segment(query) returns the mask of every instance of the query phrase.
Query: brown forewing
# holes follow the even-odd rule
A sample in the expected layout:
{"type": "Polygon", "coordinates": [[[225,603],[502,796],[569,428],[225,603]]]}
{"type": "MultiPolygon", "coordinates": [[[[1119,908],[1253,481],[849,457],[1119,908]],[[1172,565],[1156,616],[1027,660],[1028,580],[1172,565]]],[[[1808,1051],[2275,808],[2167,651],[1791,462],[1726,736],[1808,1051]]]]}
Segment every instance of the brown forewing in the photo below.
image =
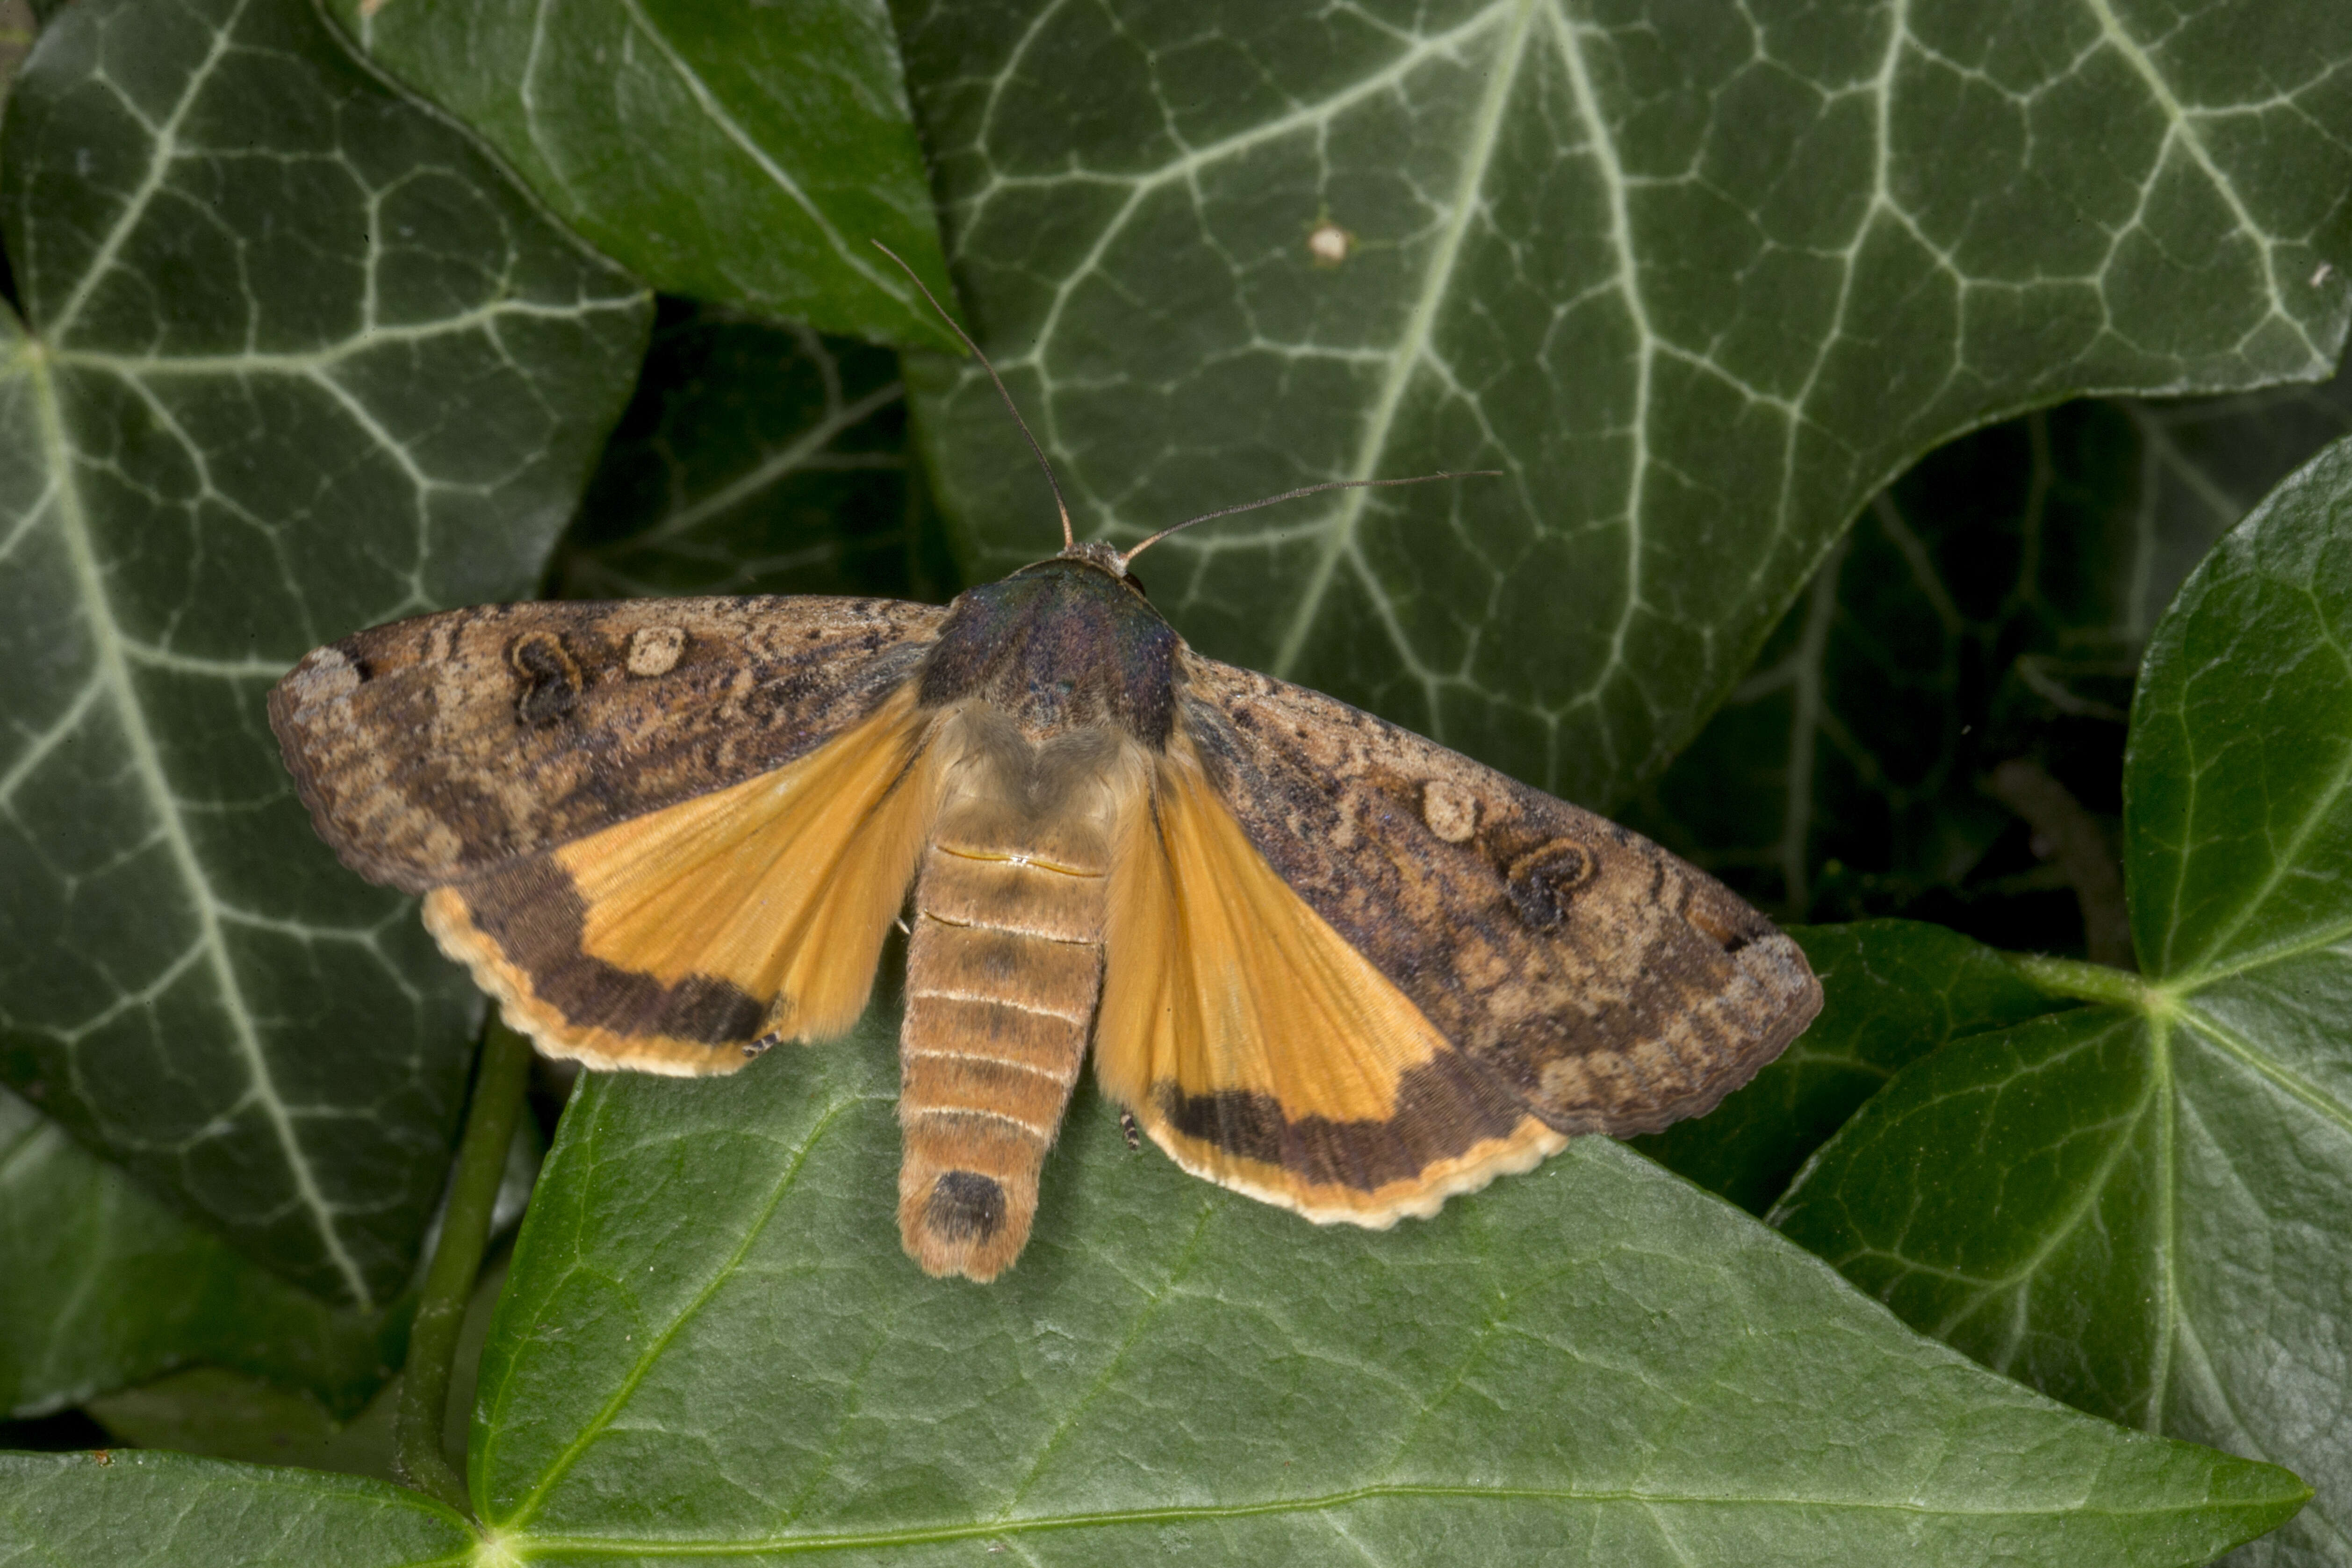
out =
{"type": "Polygon", "coordinates": [[[1773,1058],[1819,1011],[1822,992],[1797,945],[1719,883],[1642,837],[1327,696],[1187,653],[1181,721],[1207,761],[1213,782],[1253,844],[1302,898],[1414,1002],[1455,1046],[1497,1070],[1557,1131],[1643,1133],[1706,1110],[1773,1058]]]}
{"type": "Polygon", "coordinates": [[[757,597],[492,605],[432,615],[363,631],[307,655],[269,694],[269,718],[317,829],[350,867],[373,879],[419,892],[788,763],[873,711],[913,671],[945,614],[941,608],[885,600],[757,597]]]}

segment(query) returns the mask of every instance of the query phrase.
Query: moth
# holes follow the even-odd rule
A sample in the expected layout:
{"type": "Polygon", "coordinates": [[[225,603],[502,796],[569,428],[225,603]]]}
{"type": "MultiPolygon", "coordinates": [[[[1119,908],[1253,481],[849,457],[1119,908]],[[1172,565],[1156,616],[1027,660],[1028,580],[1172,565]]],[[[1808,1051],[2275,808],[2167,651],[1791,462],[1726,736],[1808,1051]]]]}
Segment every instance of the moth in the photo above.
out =
{"type": "Polygon", "coordinates": [[[306,655],[269,694],[269,719],[317,830],[353,871],[419,895],[431,934],[545,1053],[593,1067],[686,1075],[733,1072],[777,1043],[835,1038],[866,1009],[887,931],[908,914],[898,1219],[906,1251],[929,1273],[992,1280],[1018,1258],[1031,1232],[1043,1163],[1089,1051],[1100,1089],[1183,1170],[1314,1220],[1381,1228],[1540,1162],[1579,1133],[1643,1133],[1706,1110],[1776,1056],[1818,1012],[1822,991],[1797,945],[1719,883],[1644,838],[1339,700],[1197,654],[1153,608],[1129,564],[1142,549],[1073,541],[1066,505],[1062,552],[940,606],[866,598],[764,597],[499,605],[430,615],[363,631],[306,655]]]}

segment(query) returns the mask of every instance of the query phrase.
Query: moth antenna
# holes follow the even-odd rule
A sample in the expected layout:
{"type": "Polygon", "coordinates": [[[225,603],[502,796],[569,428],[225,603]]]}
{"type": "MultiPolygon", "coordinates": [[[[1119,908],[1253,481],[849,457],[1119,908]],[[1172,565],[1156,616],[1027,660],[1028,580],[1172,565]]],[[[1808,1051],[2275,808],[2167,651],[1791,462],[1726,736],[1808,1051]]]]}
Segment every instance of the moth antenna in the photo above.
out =
{"type": "Polygon", "coordinates": [[[1159,541],[1194,524],[1317,493],[1343,489],[1402,486],[1466,477],[1502,477],[1502,470],[1472,470],[1443,472],[1409,478],[1332,481],[1297,489],[1250,502],[1225,508],[1191,518],[1152,534],[1124,553],[1122,563],[1127,563],[1159,541]]]}
{"type": "Polygon", "coordinates": [[[982,351],[939,301],[910,267],[878,239],[869,241],[904,271],[913,284],[986,370],[1013,418],[1032,448],[1046,478],[1055,501],[1066,550],[1074,544],[1074,536],[1069,511],[1047,458],[1024,420],[1004,383],[982,351]]]}

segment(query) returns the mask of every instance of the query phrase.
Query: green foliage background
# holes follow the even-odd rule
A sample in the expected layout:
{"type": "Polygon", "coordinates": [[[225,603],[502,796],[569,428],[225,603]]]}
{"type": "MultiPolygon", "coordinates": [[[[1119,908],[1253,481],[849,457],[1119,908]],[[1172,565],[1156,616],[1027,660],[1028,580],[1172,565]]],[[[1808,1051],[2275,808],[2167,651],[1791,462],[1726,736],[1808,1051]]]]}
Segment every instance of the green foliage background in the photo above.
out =
{"type": "Polygon", "coordinates": [[[2352,1563],[2352,392],[2330,379],[2352,314],[2352,15],[2326,3],[1701,5],[1574,0],[1309,7],[827,0],[791,7],[76,0],[1,12],[0,654],[0,1379],[18,1453],[0,1457],[0,1562],[362,1563],[964,1557],[1438,1561],[2352,1563]],[[848,1040],[713,1082],[550,1081],[508,1173],[512,1266],[485,1274],[460,1373],[466,1511],[400,1486],[386,1430],[482,1007],[398,899],[350,878],[310,834],[260,718],[260,694],[302,650],[367,623],[499,596],[775,592],[945,596],[1053,547],[1051,500],[992,390],[869,239],[890,244],[991,349],[1091,535],[1129,542],[1181,516],[1319,480],[1490,467],[1501,480],[1324,497],[1181,534],[1145,563],[1155,601],[1203,651],[1326,689],[1635,824],[1795,922],[1830,998],[1818,1025],[1715,1115],[1627,1147],[1599,1141],[1389,1235],[1335,1234],[1183,1177],[1080,1095],[1020,1268],[989,1289],[923,1279],[892,1235],[891,1005],[848,1040]]]}

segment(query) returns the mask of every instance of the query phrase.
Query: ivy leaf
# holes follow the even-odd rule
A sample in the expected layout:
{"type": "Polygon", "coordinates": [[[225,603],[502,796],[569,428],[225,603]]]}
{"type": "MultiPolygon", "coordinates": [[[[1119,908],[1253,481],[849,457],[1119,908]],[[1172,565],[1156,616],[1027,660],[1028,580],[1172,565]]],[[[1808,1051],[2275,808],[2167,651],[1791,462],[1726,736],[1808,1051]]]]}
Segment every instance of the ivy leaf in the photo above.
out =
{"type": "Polygon", "coordinates": [[[79,0],[47,26],[8,101],[0,218],[29,327],[0,318],[0,659],[11,672],[0,715],[0,1066],[69,1131],[308,1289],[364,1307],[400,1289],[444,1174],[478,997],[434,952],[407,899],[361,884],[314,838],[278,760],[261,710],[266,689],[306,647],[395,616],[527,592],[625,394],[649,310],[635,286],[561,232],[456,129],[378,80],[297,0],[79,0]]]}
{"type": "Polygon", "coordinates": [[[2279,1537],[2272,1562],[2352,1561],[2352,441],[2309,463],[2221,542],[2156,628],[2135,705],[2126,781],[2126,861],[2136,946],[2146,980],[2091,966],[2035,960],[2025,968],[2049,986],[2106,1003],[1961,1041],[1903,1072],[1832,1140],[1774,1213],[1779,1224],[1915,1324],[2066,1401],[2124,1421],[2294,1466],[2315,1484],[2315,1503],[2279,1537]]]}
{"type": "Polygon", "coordinates": [[[1295,1561],[1329,1553],[1514,1561],[1577,1542],[1605,1562],[1849,1562],[2199,1561],[2285,1518],[2304,1491],[2290,1475],[2082,1418],[1906,1333],[1776,1237],[1603,1139],[1583,1140],[1545,1167],[1384,1235],[1318,1227],[1187,1177],[1153,1152],[1131,1152],[1099,1098],[1084,1094],[1048,1166],[1035,1237],[1015,1270],[991,1287],[927,1279],[902,1256],[893,1220],[898,1142],[887,1018],[835,1047],[774,1054],[733,1078],[689,1082],[593,1075],[574,1096],[528,1217],[481,1368],[470,1481],[486,1528],[511,1553],[771,1559],[828,1546],[898,1561],[1001,1543],[1033,1561],[1083,1562],[1183,1549],[1210,1561],[1295,1561]]]}
{"type": "MultiPolygon", "coordinates": [[[[1064,6],[1039,0],[902,0],[908,77],[937,164],[955,272],[976,325],[1060,468],[1082,530],[1131,542],[1176,519],[1317,481],[1496,468],[1505,478],[1324,497],[1192,531],[1159,547],[1146,570],[1157,599],[1204,650],[1368,705],[1531,781],[1595,803],[1622,794],[1688,741],[1865,498],[1927,448],[1989,418],[2086,389],[2220,389],[2327,374],[2345,335],[2352,110],[2335,77],[2352,54],[2352,12],[2328,0],[2232,1],[2168,23],[2127,8],[2020,7],[1991,29],[1974,8],[1855,5],[1828,23],[1812,5],[1565,5],[1508,0],[1344,8],[1064,6]]],[[[1054,522],[1032,463],[976,365],[916,363],[919,431],[946,508],[986,574],[1051,550],[1054,522]]]]}
{"type": "Polygon", "coordinates": [[[2199,1563],[2290,1517],[2308,1490],[2284,1470],[2116,1428],[2053,1405],[1899,1329],[1805,1255],[1604,1139],[1582,1140],[1549,1165],[1384,1236],[1318,1227],[1186,1177],[1155,1153],[1129,1152],[1108,1107],[1085,1095],[1048,1168],[1036,1237],[1016,1270],[992,1287],[925,1279],[900,1253],[891,1218],[898,1142],[886,1019],[834,1047],[776,1054],[730,1079],[690,1082],[592,1076],[569,1108],[490,1331],[470,1453],[481,1535],[415,1493],[152,1453],[0,1457],[0,1542],[52,1563],[376,1564],[664,1557],[757,1561],[833,1548],[872,1561],[936,1561],[986,1546],[1045,1563],[1181,1550],[1204,1562],[1296,1561],[1331,1554],[1509,1560],[1573,1552],[1598,1563],[2199,1563]]]}
{"type": "Polygon", "coordinates": [[[18,1417],[45,1414],[188,1363],[206,1362],[306,1389],[333,1415],[353,1415],[399,1363],[406,1328],[398,1317],[330,1309],[167,1207],[14,1096],[0,1090],[0,1408],[18,1417]]]}
{"type": "Polygon", "coordinates": [[[166,1564],[176,1568],[459,1568],[480,1562],[478,1538],[460,1515],[415,1491],[356,1477],[230,1463],[157,1451],[128,1449],[73,1454],[0,1454],[0,1560],[60,1565],[166,1564]]]}
{"type": "MultiPolygon", "coordinates": [[[[175,1368],[221,1369],[221,1378],[269,1385],[240,1399],[299,1411],[322,1430],[351,1420],[383,1389],[404,1356],[410,1296],[370,1314],[326,1306],[168,1207],[11,1094],[0,1089],[0,1412],[25,1418],[84,1403],[120,1435],[122,1424],[102,1397],[175,1368]]],[[[536,1127],[527,1121],[518,1132],[494,1211],[493,1234],[509,1232],[525,1207],[543,1150],[536,1127]]],[[[457,1382],[470,1385],[470,1363],[460,1359],[457,1382]]]]}
{"type": "Polygon", "coordinates": [[[944,298],[945,270],[922,153],[908,104],[897,39],[882,0],[800,0],[789,6],[711,6],[698,0],[639,0],[627,5],[539,4],[531,0],[402,0],[387,6],[334,0],[336,12],[373,58],[463,120],[490,142],[551,208],[604,250],[665,291],[731,303],[854,336],[954,349],[954,337],[872,241],[885,242],[944,298]]]}
{"type": "Polygon", "coordinates": [[[38,25],[30,0],[0,0],[0,105],[4,105],[7,89],[18,68],[33,44],[38,25]]]}
{"type": "Polygon", "coordinates": [[[2210,400],[2088,400],[2010,422],[1938,449],[1874,500],[1779,626],[1735,694],[1653,787],[1633,820],[1762,903],[1821,920],[1909,910],[1962,925],[1998,943],[2082,949],[2074,897],[2056,877],[2034,878],[2027,828],[1979,785],[1997,763],[2034,755],[2089,805],[2113,817],[2132,676],[2164,606],[2210,546],[2289,473],[2352,428],[2352,375],[2325,384],[2210,400]]]}
{"type": "Polygon", "coordinates": [[[2000,953],[1934,924],[1883,920],[1835,926],[1790,929],[1824,987],[1822,1015],[1774,1061],[1714,1110],[1658,1133],[1629,1140],[1632,1147],[1751,1212],[1760,1214],[1781,1194],[1806,1158],[1904,1067],[1957,1038],[2000,1028],[2072,1005],[2026,981],[2000,953]]]}
{"type": "Polygon", "coordinates": [[[186,1369],[142,1385],[97,1396],[87,1402],[83,1412],[102,1425],[110,1439],[124,1445],[399,1481],[395,1425],[399,1385],[396,1376],[361,1413],[341,1423],[300,1393],[264,1379],[205,1364],[186,1369]]]}
{"type": "Polygon", "coordinates": [[[665,300],[635,397],[610,441],[557,562],[557,579],[564,595],[585,598],[712,594],[830,594],[945,599],[954,569],[906,449],[904,395],[895,353],[798,327],[751,321],[733,312],[665,300]]]}
{"type": "MultiPolygon", "coordinates": [[[[199,1366],[89,1400],[84,1408],[115,1439],[129,1446],[400,1480],[396,1426],[404,1373],[391,1377],[363,1408],[341,1419],[299,1391],[268,1380],[213,1366],[199,1366]]],[[[461,1466],[479,1354],[507,1269],[502,1258],[484,1268],[471,1294],[454,1359],[445,1424],[445,1448],[453,1466],[461,1466]]]]}

